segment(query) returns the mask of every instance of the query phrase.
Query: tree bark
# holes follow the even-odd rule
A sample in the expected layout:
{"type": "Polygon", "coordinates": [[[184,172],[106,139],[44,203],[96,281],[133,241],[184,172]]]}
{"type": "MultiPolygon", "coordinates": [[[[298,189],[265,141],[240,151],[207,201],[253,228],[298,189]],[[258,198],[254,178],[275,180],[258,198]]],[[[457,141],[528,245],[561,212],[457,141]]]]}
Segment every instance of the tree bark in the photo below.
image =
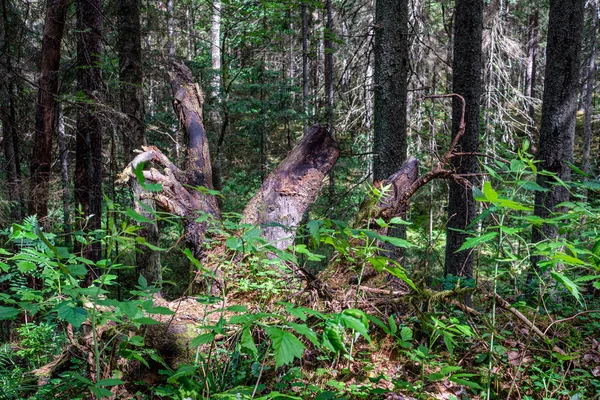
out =
{"type": "MultiPolygon", "coordinates": [[[[584,0],[551,0],[550,7],[546,56],[546,62],[539,148],[536,158],[540,161],[539,170],[553,173],[564,182],[571,178],[571,169],[568,163],[573,163],[573,154],[578,88],[580,73],[579,66],[584,20],[584,0]]],[[[548,218],[556,212],[562,212],[556,205],[569,199],[568,189],[560,185],[555,185],[556,181],[553,177],[539,174],[536,182],[548,191],[536,191],[534,215],[543,218],[548,218]]],[[[534,227],[532,233],[532,242],[536,243],[545,240],[552,240],[558,236],[558,228],[554,225],[544,224],[540,227],[534,227]]],[[[540,258],[534,256],[531,260],[536,268],[540,258]]]]}
{"type": "MultiPolygon", "coordinates": [[[[187,169],[183,172],[174,165],[156,147],[146,147],[144,152],[135,158],[122,175],[120,181],[132,179],[132,171],[140,162],[152,160],[164,167],[162,173],[156,169],[145,170],[144,175],[148,181],[162,184],[162,192],[141,194],[141,198],[153,198],[161,208],[184,218],[185,240],[192,249],[196,258],[203,259],[203,245],[207,227],[206,223],[196,222],[199,211],[208,214],[219,220],[220,212],[215,197],[189,187],[203,186],[208,189],[212,189],[211,168],[207,136],[202,124],[202,94],[198,86],[193,83],[191,73],[184,64],[174,64],[174,70],[170,75],[174,98],[174,106],[184,131],[189,138],[189,147],[187,155],[187,169]]],[[[248,204],[243,214],[243,222],[264,225],[263,235],[277,247],[283,249],[292,243],[297,225],[306,209],[316,198],[324,177],[339,157],[339,148],[326,129],[316,125],[297,145],[280,164],[265,180],[261,188],[248,204]],[[278,223],[283,226],[271,226],[278,223]]]]}
{"type": "MultiPolygon", "coordinates": [[[[104,95],[101,64],[102,56],[102,2],[98,0],[77,0],[77,77],[78,87],[85,97],[85,101],[78,104],[75,180],[75,197],[76,203],[81,205],[83,216],[89,218],[88,229],[93,230],[101,228],[102,204],[102,147],[103,127],[96,103],[102,102],[104,95]]],[[[94,241],[90,247],[85,250],[85,256],[95,261],[99,260],[101,256],[101,245],[99,241],[94,241]]],[[[88,274],[88,284],[93,277],[88,274]]]]}
{"type": "MultiPolygon", "coordinates": [[[[121,126],[125,148],[126,159],[130,158],[134,149],[140,149],[146,144],[145,135],[143,94],[143,80],[141,44],[141,39],[140,0],[121,0],[118,5],[118,23],[117,50],[119,59],[120,95],[121,111],[126,115],[121,126]]],[[[160,253],[141,244],[136,247],[136,260],[137,272],[145,277],[148,282],[161,282],[160,253]]],[[[134,199],[134,210],[152,222],[139,223],[142,229],[137,233],[152,245],[159,246],[159,233],[154,212],[154,202],[150,200],[140,200],[134,199]]],[[[130,184],[134,194],[141,193],[143,189],[137,180],[131,180],[130,184]]]]}
{"type": "Polygon", "coordinates": [[[375,29],[375,44],[374,48],[375,60],[374,83],[375,87],[374,124],[374,151],[376,155],[374,159],[374,180],[383,181],[400,168],[406,158],[406,142],[407,120],[406,116],[408,72],[408,1],[378,0],[376,4],[375,29]]]}
{"type": "Polygon", "coordinates": [[[71,211],[71,198],[69,174],[69,139],[65,128],[64,115],[60,103],[57,108],[58,130],[59,159],[60,163],[61,178],[63,209],[63,232],[65,236],[65,246],[70,249],[72,244],[70,219],[71,211]]]}
{"type": "Polygon", "coordinates": [[[56,99],[59,89],[59,73],[61,54],[61,45],[65,22],[66,12],[66,0],[48,0],[47,5],[47,13],[42,42],[40,69],[39,88],[36,109],[35,140],[30,170],[31,174],[30,199],[28,210],[30,215],[37,214],[38,219],[46,229],[50,229],[48,218],[49,184],[53,151],[53,141],[56,134],[56,108],[57,104],[56,99]]]}
{"type": "Polygon", "coordinates": [[[308,132],[309,96],[309,82],[308,59],[308,22],[307,7],[304,1],[301,5],[302,25],[302,82],[303,104],[304,117],[303,130],[304,135],[308,132]]]}
{"type": "Polygon", "coordinates": [[[277,248],[284,249],[293,243],[296,229],[309,205],[315,201],[325,175],[333,167],[339,155],[339,147],[327,130],[316,124],[302,139],[281,163],[268,176],[263,183],[259,191],[249,202],[243,212],[243,223],[263,225],[263,236],[277,248]]]}
{"type": "Polygon", "coordinates": [[[594,90],[595,72],[596,36],[598,28],[598,8],[596,2],[591,2],[590,8],[592,16],[591,27],[592,32],[591,36],[589,62],[588,64],[586,84],[587,88],[584,103],[585,110],[584,133],[583,168],[583,170],[587,175],[590,171],[590,157],[592,134],[593,96],[594,90]]]}
{"type": "Polygon", "coordinates": [[[20,155],[19,151],[20,147],[20,142],[18,134],[17,117],[15,103],[17,95],[13,75],[13,67],[12,44],[13,35],[11,23],[13,19],[9,14],[9,7],[7,0],[2,0],[2,14],[4,26],[4,53],[3,58],[5,62],[7,70],[7,101],[2,103],[2,108],[0,111],[0,117],[3,127],[3,140],[6,163],[7,197],[11,205],[11,217],[15,220],[20,221],[23,216],[23,197],[20,155]]]}
{"type": "MultiPolygon", "coordinates": [[[[373,161],[373,181],[383,181],[399,169],[406,159],[407,145],[407,101],[409,58],[408,25],[408,0],[377,0],[375,8],[375,34],[374,53],[375,59],[374,82],[374,127],[373,150],[375,154],[373,161]]],[[[405,228],[401,226],[391,230],[390,235],[400,237],[405,237],[405,228]]],[[[403,253],[395,248],[387,246],[389,256],[400,259],[403,253]]]]}
{"type": "Polygon", "coordinates": [[[535,114],[535,110],[533,102],[536,77],[536,62],[538,39],[538,26],[539,10],[537,9],[530,15],[529,20],[528,49],[528,56],[525,87],[525,94],[529,99],[530,103],[529,104],[528,113],[530,121],[530,125],[532,130],[536,127],[535,114]]]}
{"type": "MultiPolygon", "coordinates": [[[[463,104],[456,96],[453,100],[452,115],[452,136],[454,140],[461,130],[465,130],[457,144],[457,151],[464,153],[477,152],[479,144],[479,110],[481,90],[482,44],[483,16],[483,0],[456,0],[453,42],[453,91],[464,98],[465,103],[464,118],[464,127],[462,122],[463,104]]],[[[472,277],[473,271],[473,259],[471,251],[456,252],[467,238],[467,234],[458,231],[465,231],[475,217],[476,209],[471,189],[466,185],[451,180],[449,187],[449,194],[447,232],[444,275],[450,275],[472,277]]],[[[478,172],[478,164],[477,157],[473,155],[452,158],[452,167],[457,174],[472,174],[478,172]]],[[[476,180],[471,177],[467,180],[473,184],[476,180]]]]}

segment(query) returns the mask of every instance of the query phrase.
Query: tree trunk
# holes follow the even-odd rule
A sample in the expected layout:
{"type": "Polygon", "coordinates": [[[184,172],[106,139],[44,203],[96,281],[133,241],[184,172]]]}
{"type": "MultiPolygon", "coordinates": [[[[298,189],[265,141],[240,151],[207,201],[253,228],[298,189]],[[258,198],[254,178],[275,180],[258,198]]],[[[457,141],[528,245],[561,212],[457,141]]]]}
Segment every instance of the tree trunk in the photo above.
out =
{"type": "Polygon", "coordinates": [[[408,70],[408,1],[378,0],[376,4],[375,29],[375,45],[374,50],[375,60],[374,83],[375,87],[374,124],[374,151],[376,155],[374,161],[374,180],[381,181],[386,179],[401,167],[406,158],[406,143],[407,121],[406,117],[408,70]]]}
{"type": "Polygon", "coordinates": [[[315,125],[279,165],[264,181],[259,191],[249,202],[244,210],[243,223],[264,225],[263,236],[277,248],[284,249],[293,243],[296,229],[309,205],[315,201],[325,175],[333,167],[339,155],[339,147],[327,130],[319,125],[315,125]]]}
{"type": "MultiPolygon", "coordinates": [[[[140,149],[146,144],[145,135],[143,93],[143,77],[141,51],[141,39],[140,0],[123,0],[118,3],[119,9],[117,48],[119,62],[121,111],[126,115],[121,127],[125,146],[126,159],[130,158],[134,149],[140,149]]],[[[160,253],[141,244],[136,249],[136,260],[137,272],[145,277],[148,282],[161,282],[160,253]]],[[[134,199],[134,210],[152,222],[140,223],[142,229],[137,233],[152,245],[159,246],[159,233],[154,212],[154,202],[147,200],[138,201],[134,199]]],[[[131,180],[130,184],[134,194],[141,193],[143,189],[137,180],[131,180]]]]}
{"type": "Polygon", "coordinates": [[[39,88],[36,109],[35,140],[30,169],[31,173],[30,199],[28,210],[30,215],[37,214],[38,219],[47,230],[51,229],[48,219],[49,184],[53,151],[53,141],[56,134],[56,99],[59,89],[59,73],[61,53],[61,45],[65,22],[66,12],[66,0],[48,0],[47,5],[47,13],[42,42],[40,69],[39,88]]]}
{"type": "Polygon", "coordinates": [[[528,113],[530,121],[530,125],[532,130],[536,127],[535,116],[535,110],[533,102],[536,77],[536,60],[538,40],[538,24],[539,10],[537,9],[530,15],[529,20],[528,49],[528,57],[525,84],[525,94],[529,99],[529,104],[528,113]]]}
{"type": "Polygon", "coordinates": [[[598,22],[598,8],[596,2],[591,2],[591,11],[592,17],[591,28],[592,32],[591,37],[589,61],[587,72],[586,86],[587,86],[586,94],[584,102],[585,110],[584,133],[583,166],[583,170],[587,175],[590,171],[590,157],[592,134],[593,97],[594,89],[596,42],[596,37],[598,22]]]}
{"type": "MultiPolygon", "coordinates": [[[[325,50],[325,61],[324,76],[327,105],[327,119],[328,123],[327,128],[330,134],[335,138],[334,121],[334,73],[333,54],[334,50],[333,45],[333,38],[334,34],[333,27],[332,0],[326,0],[326,25],[324,42],[325,50]]],[[[329,173],[329,194],[332,199],[335,192],[335,180],[334,169],[332,168],[329,173]]]]}
{"type": "Polygon", "coordinates": [[[6,0],[2,0],[2,13],[4,25],[4,61],[8,71],[7,80],[7,102],[2,104],[2,110],[0,110],[0,119],[2,120],[3,130],[4,151],[6,159],[7,198],[11,204],[11,217],[19,222],[23,216],[23,196],[20,165],[20,153],[19,155],[20,143],[18,132],[17,119],[15,103],[17,94],[15,86],[13,73],[12,40],[11,18],[9,16],[9,7],[6,0]]]}
{"type": "MultiPolygon", "coordinates": [[[[584,0],[551,0],[550,5],[545,74],[539,149],[536,157],[540,162],[537,169],[553,173],[564,182],[571,178],[571,169],[568,163],[573,163],[573,154],[578,87],[580,74],[579,66],[584,20],[584,0]]],[[[536,191],[534,215],[543,218],[549,218],[556,212],[563,211],[556,205],[569,199],[568,189],[560,185],[553,185],[556,181],[553,177],[539,174],[536,182],[548,191],[536,191]]],[[[532,233],[532,242],[535,243],[546,240],[553,240],[559,235],[556,225],[544,224],[540,227],[534,227],[532,233]]],[[[537,267],[539,257],[532,257],[533,266],[537,267]]]]}
{"type": "MultiPolygon", "coordinates": [[[[375,59],[374,82],[374,129],[373,150],[375,154],[373,162],[373,181],[383,181],[399,169],[406,159],[407,145],[407,100],[409,57],[408,28],[408,0],[377,0],[375,11],[375,36],[374,53],[375,59]]],[[[397,227],[389,235],[400,237],[405,237],[405,227],[397,227]]],[[[389,247],[390,256],[397,258],[402,258],[401,251],[397,253],[395,248],[389,247]]]]}
{"type": "Polygon", "coordinates": [[[64,116],[60,103],[57,108],[58,130],[59,159],[60,163],[63,207],[63,232],[65,236],[65,245],[67,248],[71,248],[72,242],[71,233],[70,216],[71,212],[70,207],[71,199],[71,195],[69,187],[69,139],[65,127],[64,116]]]}
{"type": "Polygon", "coordinates": [[[176,54],[175,45],[174,13],[174,9],[173,0],[166,0],[167,22],[167,30],[168,36],[167,45],[168,55],[170,60],[174,60],[175,54],[176,54]]]}
{"type": "Polygon", "coordinates": [[[308,22],[307,7],[304,1],[301,5],[302,25],[302,82],[303,104],[304,117],[303,130],[304,135],[308,132],[309,96],[309,82],[308,59],[308,22]]]}
{"type": "MultiPolygon", "coordinates": [[[[466,153],[477,152],[479,144],[479,110],[481,90],[482,44],[483,16],[483,0],[456,0],[453,42],[453,92],[462,96],[465,100],[464,121],[465,126],[462,127],[462,102],[455,97],[453,101],[452,114],[452,137],[455,138],[461,129],[465,130],[457,145],[457,151],[466,153]]],[[[456,230],[466,230],[475,217],[476,209],[471,189],[463,184],[451,181],[449,185],[449,194],[446,251],[444,275],[450,275],[472,277],[473,271],[473,263],[472,250],[457,252],[468,236],[456,230]]],[[[453,157],[452,164],[455,171],[458,175],[478,173],[478,162],[476,156],[453,157]]],[[[477,182],[472,176],[467,179],[472,183],[477,182]]]]}
{"type": "MultiPolygon", "coordinates": [[[[93,230],[101,228],[102,204],[102,144],[103,128],[96,104],[102,102],[104,95],[101,64],[102,58],[102,2],[98,0],[77,0],[77,75],[78,87],[86,99],[78,105],[76,155],[75,190],[75,201],[81,206],[84,217],[89,217],[88,229],[93,230]]],[[[89,249],[85,249],[85,256],[95,261],[99,260],[101,256],[101,245],[100,241],[94,241],[89,249]]],[[[88,284],[93,277],[88,274],[88,284]]]]}
{"type": "MultiPolygon", "coordinates": [[[[208,214],[217,219],[221,216],[215,197],[190,188],[200,186],[212,189],[212,175],[207,136],[202,124],[202,94],[198,86],[193,83],[191,73],[184,64],[175,64],[174,71],[170,75],[174,98],[174,106],[184,131],[189,138],[189,147],[187,155],[187,169],[183,172],[174,165],[155,147],[145,147],[146,151],[135,158],[122,175],[120,181],[132,179],[132,171],[140,162],[153,160],[164,167],[163,173],[153,168],[143,173],[150,182],[162,183],[163,192],[141,194],[141,198],[153,198],[161,208],[184,218],[185,240],[192,249],[196,258],[203,259],[203,245],[207,227],[206,223],[196,222],[199,212],[208,214]]],[[[243,214],[243,220],[248,223],[267,225],[277,223],[285,227],[264,226],[263,235],[278,248],[284,248],[293,242],[294,233],[301,218],[306,209],[316,198],[324,177],[340,155],[338,145],[324,128],[316,125],[303,138],[281,163],[278,167],[267,176],[261,188],[248,204],[243,214]]]]}

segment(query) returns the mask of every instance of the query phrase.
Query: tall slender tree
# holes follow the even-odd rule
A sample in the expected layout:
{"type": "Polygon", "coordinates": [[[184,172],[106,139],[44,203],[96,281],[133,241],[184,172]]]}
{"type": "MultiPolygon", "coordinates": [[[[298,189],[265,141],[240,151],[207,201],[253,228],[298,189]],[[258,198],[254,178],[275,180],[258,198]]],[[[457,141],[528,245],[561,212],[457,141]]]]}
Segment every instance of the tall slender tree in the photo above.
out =
{"type": "MultiPolygon", "coordinates": [[[[102,77],[101,60],[103,47],[102,42],[102,0],[77,0],[77,76],[78,88],[85,98],[78,106],[77,124],[75,182],[75,200],[81,207],[84,216],[89,217],[88,229],[94,230],[101,228],[102,204],[102,147],[103,127],[97,104],[104,100],[104,89],[102,77]]],[[[101,247],[99,242],[95,242],[85,254],[94,261],[100,259],[101,247]]]]}
{"type": "Polygon", "coordinates": [[[596,36],[598,29],[598,7],[597,0],[589,1],[589,6],[591,17],[591,23],[590,30],[591,30],[589,59],[587,69],[586,86],[587,88],[584,100],[585,113],[584,130],[583,168],[583,170],[586,174],[590,172],[590,158],[592,134],[593,95],[594,89],[596,66],[595,62],[596,52],[596,36]]]}
{"type": "MultiPolygon", "coordinates": [[[[143,81],[141,39],[140,0],[120,0],[118,7],[118,27],[117,48],[119,60],[121,110],[126,116],[121,128],[125,145],[125,159],[131,158],[133,149],[139,149],[146,143],[145,134],[143,94],[143,81]]],[[[139,244],[136,255],[136,264],[138,272],[150,282],[161,281],[160,254],[156,251],[139,244]]],[[[133,204],[136,211],[152,222],[141,223],[142,230],[138,232],[149,243],[157,247],[159,239],[158,227],[153,214],[154,202],[150,200],[142,200],[141,204],[133,204]]],[[[131,184],[135,199],[143,189],[137,181],[132,179],[131,184]]]]}
{"type": "Polygon", "coordinates": [[[11,217],[20,220],[22,217],[23,199],[21,166],[20,155],[20,138],[18,134],[16,96],[17,89],[14,77],[14,47],[15,28],[18,22],[16,17],[12,11],[9,0],[2,0],[3,44],[0,56],[4,65],[7,70],[6,78],[3,83],[6,99],[0,103],[0,119],[2,123],[4,152],[6,161],[7,198],[10,202],[12,207],[11,217]]]}
{"type": "Polygon", "coordinates": [[[382,181],[398,170],[406,158],[407,146],[407,90],[409,65],[408,28],[408,0],[377,0],[375,8],[375,32],[374,53],[375,57],[374,88],[374,180],[382,181]]]}
{"type": "MultiPolygon", "coordinates": [[[[477,151],[479,144],[479,133],[482,57],[483,7],[483,0],[456,0],[453,42],[452,72],[453,92],[463,96],[466,105],[464,119],[465,124],[464,133],[457,146],[458,151],[468,153],[477,151]]],[[[473,263],[472,250],[456,252],[464,242],[467,236],[464,232],[474,219],[476,208],[471,189],[462,184],[450,182],[449,189],[448,216],[444,274],[471,277],[473,273],[473,263]]],[[[472,174],[478,172],[478,161],[475,155],[452,158],[453,166],[457,174],[472,174]]],[[[462,108],[462,100],[454,98],[452,109],[452,139],[456,136],[461,128],[462,108]]],[[[470,175],[469,180],[475,184],[475,179],[470,175]]]]}
{"type": "Polygon", "coordinates": [[[534,4],[536,8],[530,15],[529,20],[528,42],[527,47],[528,57],[525,82],[525,95],[529,97],[530,102],[528,112],[531,127],[535,128],[535,110],[533,102],[535,86],[536,84],[536,65],[537,51],[539,36],[538,22],[539,18],[539,11],[534,4]]]}
{"type": "MultiPolygon", "coordinates": [[[[585,0],[551,0],[550,5],[546,54],[546,62],[539,148],[536,156],[540,163],[537,169],[555,174],[558,179],[565,181],[570,180],[573,156],[578,88],[580,76],[580,57],[584,23],[584,8],[585,0]]],[[[556,178],[547,174],[538,174],[537,183],[548,191],[536,191],[534,215],[546,219],[556,212],[560,212],[559,204],[569,199],[569,189],[557,184],[556,178]]],[[[546,240],[552,240],[558,236],[558,227],[553,224],[544,224],[539,227],[534,227],[532,234],[532,242],[536,243],[546,240]]],[[[536,268],[540,258],[534,256],[531,260],[536,268]]]]}
{"type": "Polygon", "coordinates": [[[57,97],[59,89],[59,71],[61,55],[61,46],[67,8],[65,0],[48,0],[47,5],[47,13],[42,42],[38,98],[36,108],[35,143],[31,160],[31,181],[29,211],[30,215],[37,214],[38,218],[48,230],[49,226],[47,219],[48,212],[49,184],[51,170],[53,141],[56,135],[57,97]]]}
{"type": "MultiPolygon", "coordinates": [[[[376,0],[375,11],[374,74],[374,127],[373,148],[375,155],[373,161],[373,181],[384,181],[400,168],[406,159],[407,145],[407,100],[409,61],[408,22],[408,0],[376,0]]],[[[386,244],[386,249],[390,257],[397,259],[402,258],[402,251],[386,244]]],[[[405,237],[405,230],[402,226],[389,231],[390,236],[405,237]]]]}

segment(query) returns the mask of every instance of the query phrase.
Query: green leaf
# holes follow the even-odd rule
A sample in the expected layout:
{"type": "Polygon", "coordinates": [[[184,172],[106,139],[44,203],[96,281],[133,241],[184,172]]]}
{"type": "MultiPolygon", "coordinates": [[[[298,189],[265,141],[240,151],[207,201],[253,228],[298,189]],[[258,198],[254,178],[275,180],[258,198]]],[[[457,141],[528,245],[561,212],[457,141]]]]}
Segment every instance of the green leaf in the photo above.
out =
{"type": "Polygon", "coordinates": [[[37,268],[36,264],[33,263],[29,261],[20,261],[16,263],[19,271],[24,274],[31,271],[35,270],[37,268]]]}
{"type": "Polygon", "coordinates": [[[10,307],[8,307],[0,306],[0,320],[10,320],[14,319],[19,315],[20,311],[17,309],[10,307]]]}
{"type": "Polygon", "coordinates": [[[340,321],[342,325],[359,333],[369,342],[371,342],[370,336],[368,334],[368,327],[360,320],[352,316],[342,313],[340,316],[340,321]]]}
{"type": "Polygon", "coordinates": [[[323,222],[318,220],[312,220],[308,222],[306,226],[308,229],[314,245],[316,245],[321,242],[320,241],[320,227],[323,222]]]}
{"type": "Polygon", "coordinates": [[[110,391],[107,389],[101,387],[91,386],[90,385],[89,390],[98,398],[112,397],[114,394],[110,391]]]}
{"type": "Polygon", "coordinates": [[[151,192],[157,192],[162,191],[162,184],[159,184],[145,183],[145,178],[143,174],[144,162],[140,162],[133,171],[137,179],[139,184],[145,189],[151,192]]]}
{"type": "Polygon", "coordinates": [[[406,327],[402,327],[401,332],[401,338],[404,342],[408,342],[413,340],[413,332],[410,328],[406,327]]]}
{"type": "Polygon", "coordinates": [[[254,342],[250,329],[246,327],[242,332],[242,335],[240,341],[241,347],[251,351],[249,352],[255,356],[259,353],[254,342]]]}
{"type": "Polygon", "coordinates": [[[110,378],[106,379],[103,379],[96,382],[96,386],[101,387],[115,386],[121,384],[125,383],[123,380],[115,378],[110,378]]]}
{"type": "Polygon", "coordinates": [[[581,295],[579,287],[570,279],[566,276],[556,271],[551,271],[551,276],[557,281],[563,284],[568,291],[581,303],[581,295]]]}
{"type": "Polygon", "coordinates": [[[487,181],[485,183],[484,181],[483,192],[487,199],[487,201],[491,202],[495,202],[498,198],[498,194],[493,188],[492,189],[491,182],[487,181]]]}
{"type": "Polygon", "coordinates": [[[532,191],[535,191],[546,192],[550,190],[541,186],[536,182],[532,181],[526,181],[522,186],[524,189],[532,191]]]}
{"type": "Polygon", "coordinates": [[[75,264],[73,265],[67,265],[67,268],[69,272],[72,276],[78,277],[82,277],[86,276],[88,271],[87,267],[83,264],[75,264]]]}
{"type": "Polygon", "coordinates": [[[390,316],[388,319],[389,328],[391,336],[392,335],[396,335],[397,331],[397,325],[395,321],[395,314],[391,315],[390,316]]]}
{"type": "Polygon", "coordinates": [[[227,306],[227,311],[244,313],[242,312],[248,312],[248,308],[246,306],[240,305],[233,305],[228,307],[227,306]]]}
{"type": "Polygon", "coordinates": [[[86,309],[80,307],[76,307],[68,303],[64,303],[58,307],[58,314],[59,318],[65,320],[76,328],[79,328],[88,318],[88,313],[86,309]]]}
{"type": "Polygon", "coordinates": [[[148,283],[146,279],[143,275],[140,274],[139,279],[138,277],[138,282],[139,286],[143,289],[146,289],[148,287],[148,283]]]}
{"type": "Polygon", "coordinates": [[[458,252],[472,248],[480,244],[488,241],[496,237],[499,234],[496,232],[490,232],[477,237],[468,238],[463,244],[456,252],[458,252]]]}
{"type": "Polygon", "coordinates": [[[291,333],[282,330],[278,328],[270,327],[266,327],[265,330],[271,339],[275,357],[276,364],[276,368],[291,363],[296,358],[302,357],[305,347],[299,339],[291,333]]]}
{"type": "Polygon", "coordinates": [[[152,223],[152,221],[144,216],[138,213],[130,208],[128,208],[125,213],[128,216],[134,220],[139,223],[152,223]]]}
{"type": "Polygon", "coordinates": [[[210,343],[215,339],[216,335],[214,332],[212,332],[208,333],[202,334],[198,336],[191,340],[189,346],[192,348],[200,346],[206,344],[210,343]]]}
{"type": "Polygon", "coordinates": [[[369,320],[369,321],[373,323],[383,330],[386,334],[390,335],[391,333],[390,329],[388,328],[384,322],[377,318],[371,315],[367,315],[367,317],[369,320]]]}
{"type": "Polygon", "coordinates": [[[159,306],[157,307],[152,307],[146,310],[149,314],[169,315],[172,315],[176,313],[170,309],[166,307],[159,306]]]}
{"type": "Polygon", "coordinates": [[[390,224],[403,225],[412,225],[412,223],[406,221],[400,217],[396,217],[398,216],[394,217],[389,221],[390,224]]]}
{"type": "Polygon", "coordinates": [[[13,254],[9,252],[3,248],[0,248],[0,255],[5,255],[9,256],[13,254]]]}
{"type": "Polygon", "coordinates": [[[340,327],[336,324],[328,324],[324,330],[323,341],[323,346],[332,352],[336,352],[347,353],[347,350],[343,340],[343,333],[340,327]]]}
{"type": "Polygon", "coordinates": [[[319,344],[318,338],[316,333],[305,324],[298,324],[289,322],[288,325],[297,333],[304,336],[305,337],[309,340],[316,346],[320,345],[319,344]]]}
{"type": "Polygon", "coordinates": [[[468,380],[462,379],[460,377],[456,376],[452,376],[448,379],[452,382],[456,383],[460,385],[467,386],[474,389],[481,390],[482,390],[482,387],[478,384],[476,382],[472,382],[468,380]]]}
{"type": "Polygon", "coordinates": [[[500,198],[493,202],[497,205],[497,206],[515,210],[519,210],[528,211],[534,209],[530,207],[509,199],[500,199],[500,198]]]}
{"type": "Polygon", "coordinates": [[[231,236],[226,239],[225,244],[227,247],[235,251],[238,251],[242,250],[242,242],[240,238],[233,236],[231,236]]]}

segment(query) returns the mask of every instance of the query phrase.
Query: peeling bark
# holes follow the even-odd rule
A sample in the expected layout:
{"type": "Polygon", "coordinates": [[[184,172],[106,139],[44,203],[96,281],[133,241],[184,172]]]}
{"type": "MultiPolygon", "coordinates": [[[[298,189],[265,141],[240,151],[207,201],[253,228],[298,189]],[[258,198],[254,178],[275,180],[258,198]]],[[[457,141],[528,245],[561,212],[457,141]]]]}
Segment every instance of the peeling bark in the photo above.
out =
{"type": "MultiPolygon", "coordinates": [[[[144,178],[150,182],[162,184],[162,191],[135,193],[139,199],[153,199],[162,209],[184,218],[185,239],[196,257],[201,257],[207,224],[195,222],[199,211],[220,219],[220,212],[215,196],[192,188],[201,186],[209,190],[213,189],[211,164],[207,137],[202,118],[203,93],[192,80],[191,71],[183,64],[174,64],[170,77],[174,100],[174,107],[184,132],[189,139],[186,170],[182,171],[167,158],[160,150],[153,146],[143,147],[144,152],[137,156],[128,166],[120,178],[121,182],[135,179],[133,171],[140,163],[151,161],[162,167],[162,171],[152,168],[144,172],[144,178]]],[[[302,139],[276,169],[271,172],[256,195],[252,198],[244,211],[243,222],[264,225],[263,236],[278,248],[284,249],[293,242],[297,226],[308,206],[314,202],[322,185],[324,177],[335,163],[339,155],[339,147],[325,128],[316,125],[302,139]]]]}
{"type": "Polygon", "coordinates": [[[57,103],[56,99],[59,89],[59,72],[61,53],[61,45],[63,34],[67,7],[65,0],[55,0],[47,2],[47,14],[42,43],[38,98],[36,108],[35,143],[31,164],[31,183],[29,209],[29,215],[37,214],[38,219],[49,231],[50,225],[47,219],[48,213],[49,185],[51,170],[53,141],[56,134],[56,109],[57,103]]]}
{"type": "Polygon", "coordinates": [[[249,202],[244,210],[243,223],[263,225],[263,236],[278,249],[284,249],[293,243],[296,229],[309,205],[315,201],[325,176],[336,162],[339,155],[339,147],[325,128],[315,124],[277,168],[268,175],[259,191],[249,202]]]}

